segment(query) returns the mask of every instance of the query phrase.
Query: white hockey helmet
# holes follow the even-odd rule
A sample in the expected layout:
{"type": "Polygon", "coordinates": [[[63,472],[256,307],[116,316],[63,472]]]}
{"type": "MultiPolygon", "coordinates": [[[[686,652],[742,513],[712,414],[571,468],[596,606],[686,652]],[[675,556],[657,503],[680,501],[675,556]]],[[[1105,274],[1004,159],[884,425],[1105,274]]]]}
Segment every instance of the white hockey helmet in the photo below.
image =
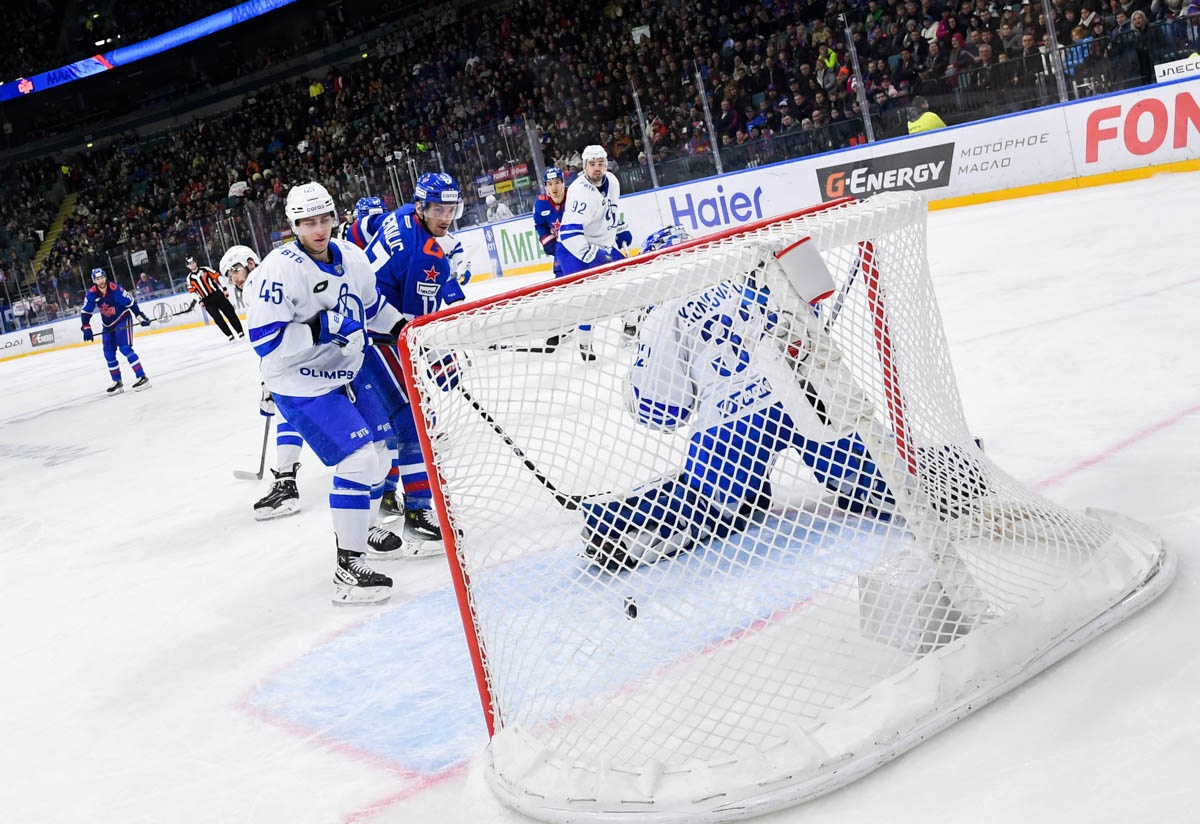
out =
{"type": "Polygon", "coordinates": [[[252,260],[256,266],[262,261],[254,250],[244,245],[236,245],[229,248],[222,257],[219,263],[220,274],[228,277],[231,270],[238,265],[247,266],[248,262],[252,260]]]}
{"type": "Polygon", "coordinates": [[[607,160],[607,153],[603,146],[594,144],[586,147],[583,151],[581,156],[584,163],[590,160],[600,159],[607,160]]]}
{"type": "Polygon", "coordinates": [[[338,213],[333,199],[325,187],[316,182],[309,182],[294,187],[288,192],[285,209],[290,225],[294,228],[301,219],[317,216],[328,213],[332,215],[336,223],[338,219],[338,213]]]}

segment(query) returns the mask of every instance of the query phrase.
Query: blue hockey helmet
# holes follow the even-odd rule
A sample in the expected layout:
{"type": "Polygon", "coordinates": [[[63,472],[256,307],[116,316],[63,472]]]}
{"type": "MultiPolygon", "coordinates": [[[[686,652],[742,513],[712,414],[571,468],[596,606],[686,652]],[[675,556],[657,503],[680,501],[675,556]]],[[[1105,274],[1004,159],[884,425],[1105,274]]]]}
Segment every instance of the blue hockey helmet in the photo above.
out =
{"type": "Polygon", "coordinates": [[[97,281],[102,279],[107,280],[107,275],[104,269],[100,267],[95,267],[91,273],[91,277],[93,281],[97,281]]]}
{"type": "Polygon", "coordinates": [[[360,198],[355,205],[355,217],[358,219],[372,215],[380,215],[384,213],[385,209],[383,201],[380,197],[369,197],[360,198]]]}
{"type": "Polygon", "coordinates": [[[543,177],[543,181],[547,183],[553,180],[565,181],[565,175],[561,169],[555,166],[546,168],[543,177]]]}
{"type": "Polygon", "coordinates": [[[669,247],[692,239],[690,234],[682,225],[674,225],[657,230],[646,238],[641,249],[643,253],[650,252],[669,247]]]}
{"type": "Polygon", "coordinates": [[[424,173],[418,180],[414,190],[414,200],[424,208],[431,203],[455,204],[456,208],[454,219],[462,217],[463,207],[461,191],[451,175],[443,173],[424,173]]]}

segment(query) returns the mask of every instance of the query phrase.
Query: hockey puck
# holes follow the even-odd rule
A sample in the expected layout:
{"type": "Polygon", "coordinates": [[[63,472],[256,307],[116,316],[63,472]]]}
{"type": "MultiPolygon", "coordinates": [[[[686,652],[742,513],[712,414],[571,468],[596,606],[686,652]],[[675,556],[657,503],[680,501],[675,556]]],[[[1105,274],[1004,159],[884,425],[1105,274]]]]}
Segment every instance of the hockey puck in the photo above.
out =
{"type": "Polygon", "coordinates": [[[626,620],[635,620],[638,616],[638,607],[636,602],[631,595],[624,598],[624,609],[626,620]]]}

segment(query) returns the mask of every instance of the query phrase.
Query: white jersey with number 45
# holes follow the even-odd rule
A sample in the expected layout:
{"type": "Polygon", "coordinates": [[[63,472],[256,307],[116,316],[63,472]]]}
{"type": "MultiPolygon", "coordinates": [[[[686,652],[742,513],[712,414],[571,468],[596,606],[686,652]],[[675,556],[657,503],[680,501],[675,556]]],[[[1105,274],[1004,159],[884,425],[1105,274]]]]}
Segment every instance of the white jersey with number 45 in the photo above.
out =
{"type": "Polygon", "coordinates": [[[377,293],[374,273],[363,251],[351,243],[335,239],[330,241],[332,263],[317,262],[295,242],[277,248],[265,257],[248,279],[245,289],[250,340],[261,360],[261,369],[266,388],[273,393],[313,398],[352,381],[362,366],[364,351],[331,343],[315,346],[308,322],[324,310],[332,310],[354,318],[369,329],[388,332],[402,317],[377,293]]]}

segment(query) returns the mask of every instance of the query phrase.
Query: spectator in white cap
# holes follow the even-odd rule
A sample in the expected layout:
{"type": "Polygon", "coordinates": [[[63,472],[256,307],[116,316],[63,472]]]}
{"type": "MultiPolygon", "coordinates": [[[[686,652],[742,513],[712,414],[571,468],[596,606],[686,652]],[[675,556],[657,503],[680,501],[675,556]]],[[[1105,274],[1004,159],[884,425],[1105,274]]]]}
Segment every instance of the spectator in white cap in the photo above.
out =
{"type": "Polygon", "coordinates": [[[485,201],[487,208],[487,221],[489,223],[507,219],[513,217],[513,212],[505,203],[498,201],[494,194],[488,194],[485,201]]]}

